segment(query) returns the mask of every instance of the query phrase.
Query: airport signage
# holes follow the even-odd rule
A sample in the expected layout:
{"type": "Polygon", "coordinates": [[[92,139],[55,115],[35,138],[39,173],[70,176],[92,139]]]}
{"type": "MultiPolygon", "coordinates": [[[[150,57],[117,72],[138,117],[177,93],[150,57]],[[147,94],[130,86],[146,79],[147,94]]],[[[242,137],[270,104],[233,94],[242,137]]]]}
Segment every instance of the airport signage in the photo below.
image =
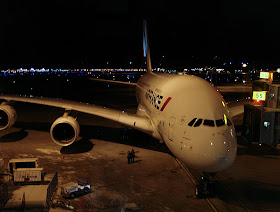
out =
{"type": "Polygon", "coordinates": [[[273,80],[273,73],[271,72],[260,72],[260,79],[266,79],[270,81],[271,83],[273,80]]]}
{"type": "Polygon", "coordinates": [[[260,78],[265,79],[269,79],[269,72],[260,72],[260,78]]]}
{"type": "Polygon", "coordinates": [[[253,91],[253,100],[260,101],[265,101],[266,99],[266,92],[268,91],[253,91]]]}

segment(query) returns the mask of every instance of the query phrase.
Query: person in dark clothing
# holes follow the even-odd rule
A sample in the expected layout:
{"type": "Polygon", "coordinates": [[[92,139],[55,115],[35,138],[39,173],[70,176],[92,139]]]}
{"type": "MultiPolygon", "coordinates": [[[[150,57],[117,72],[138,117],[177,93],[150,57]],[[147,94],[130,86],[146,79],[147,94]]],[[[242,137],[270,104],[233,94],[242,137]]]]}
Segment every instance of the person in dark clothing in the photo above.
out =
{"type": "Polygon", "coordinates": [[[131,152],[129,150],[127,153],[128,164],[130,164],[131,160],[131,152]]]}
{"type": "Polygon", "coordinates": [[[130,155],[131,153],[131,163],[134,163],[135,153],[134,149],[132,149],[130,155]]]}

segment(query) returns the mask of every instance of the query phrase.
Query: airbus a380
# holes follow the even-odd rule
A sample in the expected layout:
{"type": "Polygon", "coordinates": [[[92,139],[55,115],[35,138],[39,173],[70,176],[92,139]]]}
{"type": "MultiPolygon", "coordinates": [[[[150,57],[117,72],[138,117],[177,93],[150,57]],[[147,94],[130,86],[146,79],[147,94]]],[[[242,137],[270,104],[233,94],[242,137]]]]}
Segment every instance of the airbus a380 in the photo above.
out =
{"type": "Polygon", "coordinates": [[[144,37],[143,41],[145,54],[147,59],[147,73],[141,77],[136,85],[136,94],[139,105],[136,114],[132,114],[125,112],[89,104],[57,99],[20,96],[0,95],[0,99],[4,100],[0,106],[0,130],[3,130],[11,126],[15,123],[17,115],[15,109],[9,105],[9,101],[18,101],[45,105],[64,108],[66,112],[54,122],[51,127],[50,132],[52,140],[59,145],[63,146],[67,146],[71,144],[78,138],[80,129],[79,125],[76,119],[70,115],[71,110],[87,113],[113,120],[133,128],[144,132],[160,140],[164,141],[173,154],[177,158],[187,166],[202,172],[213,173],[222,171],[228,169],[233,163],[236,157],[237,143],[235,131],[227,104],[219,92],[208,82],[196,76],[171,74],[165,73],[153,73],[152,71],[149,47],[148,42],[146,24],[144,24],[144,37]]]}

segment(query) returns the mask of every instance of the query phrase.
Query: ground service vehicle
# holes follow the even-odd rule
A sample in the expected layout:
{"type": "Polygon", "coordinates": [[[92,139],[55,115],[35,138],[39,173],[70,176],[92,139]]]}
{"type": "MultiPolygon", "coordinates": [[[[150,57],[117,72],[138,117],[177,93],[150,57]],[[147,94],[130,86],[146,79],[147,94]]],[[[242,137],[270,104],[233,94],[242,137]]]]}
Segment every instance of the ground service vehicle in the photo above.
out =
{"type": "Polygon", "coordinates": [[[84,195],[85,194],[90,193],[90,186],[87,181],[88,180],[82,179],[78,179],[77,182],[70,182],[66,184],[63,185],[61,189],[61,193],[63,197],[70,198],[74,198],[78,196],[84,195]]]}

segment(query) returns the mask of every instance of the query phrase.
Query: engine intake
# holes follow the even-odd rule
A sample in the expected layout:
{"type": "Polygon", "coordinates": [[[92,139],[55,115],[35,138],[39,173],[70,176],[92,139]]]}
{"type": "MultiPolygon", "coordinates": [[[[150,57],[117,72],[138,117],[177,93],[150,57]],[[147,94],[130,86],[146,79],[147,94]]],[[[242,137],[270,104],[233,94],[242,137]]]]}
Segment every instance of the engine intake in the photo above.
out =
{"type": "Polygon", "coordinates": [[[15,110],[12,106],[8,105],[0,105],[0,130],[3,130],[12,126],[15,122],[17,118],[17,114],[15,110]]]}
{"type": "Polygon", "coordinates": [[[62,116],[55,120],[51,127],[50,132],[52,140],[57,144],[61,146],[67,146],[72,144],[78,138],[80,131],[80,127],[76,119],[70,116],[62,116]]]}

